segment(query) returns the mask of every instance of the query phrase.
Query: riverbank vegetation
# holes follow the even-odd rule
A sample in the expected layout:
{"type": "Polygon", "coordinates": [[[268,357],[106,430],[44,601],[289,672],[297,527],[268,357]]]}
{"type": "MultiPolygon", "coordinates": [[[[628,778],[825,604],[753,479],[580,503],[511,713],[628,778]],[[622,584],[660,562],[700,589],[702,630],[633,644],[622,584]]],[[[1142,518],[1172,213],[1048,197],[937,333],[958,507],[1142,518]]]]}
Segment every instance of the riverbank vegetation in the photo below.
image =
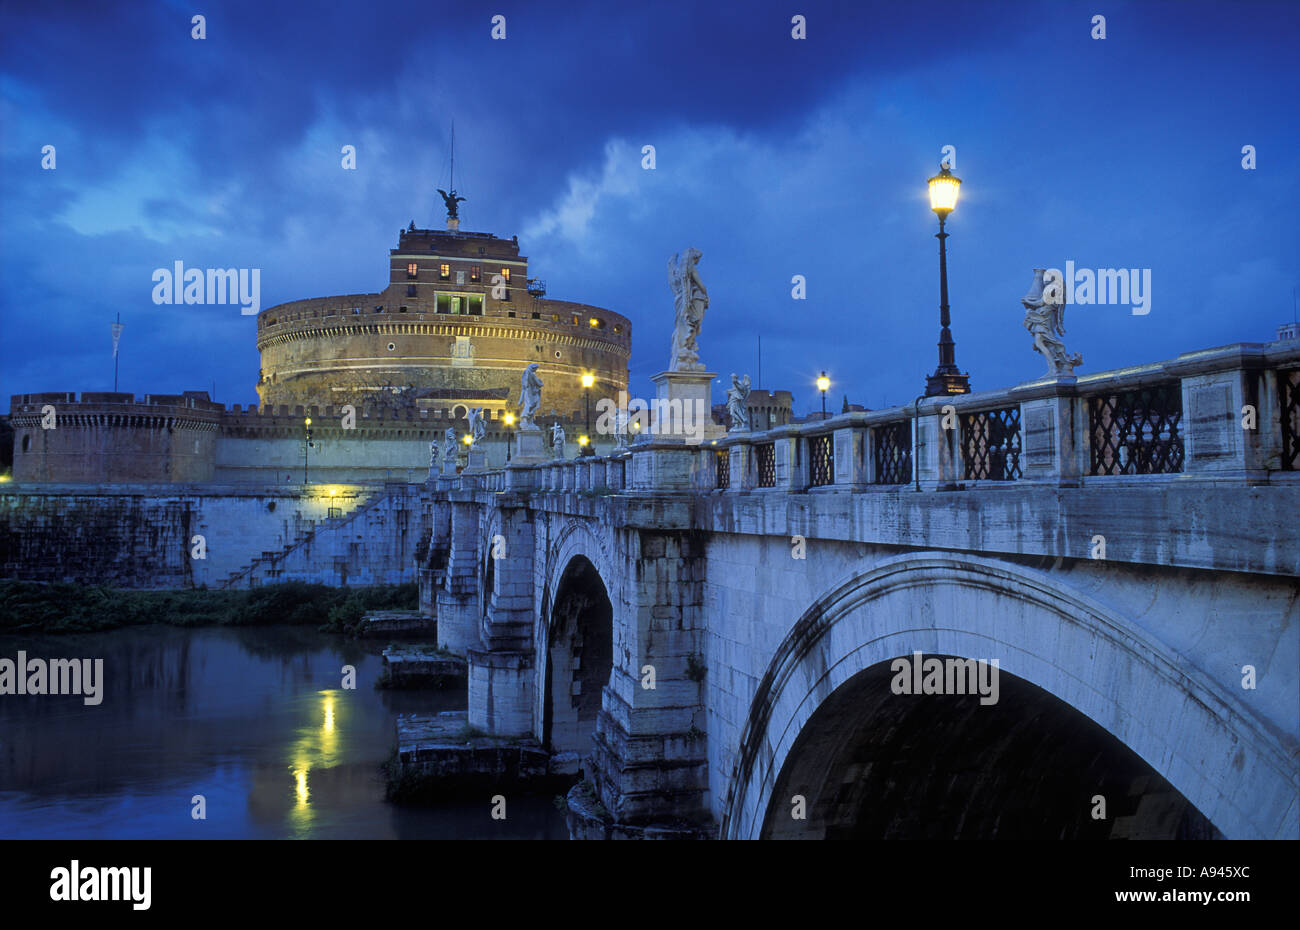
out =
{"type": "Polygon", "coordinates": [[[413,610],[418,608],[417,584],[347,588],[297,582],[263,586],[245,590],[203,590],[140,591],[79,584],[0,581],[0,633],[40,632],[47,633],[93,632],[137,625],[164,624],[184,627],[217,625],[254,626],[278,624],[319,626],[325,632],[354,634],[364,613],[374,610],[413,610]]]}

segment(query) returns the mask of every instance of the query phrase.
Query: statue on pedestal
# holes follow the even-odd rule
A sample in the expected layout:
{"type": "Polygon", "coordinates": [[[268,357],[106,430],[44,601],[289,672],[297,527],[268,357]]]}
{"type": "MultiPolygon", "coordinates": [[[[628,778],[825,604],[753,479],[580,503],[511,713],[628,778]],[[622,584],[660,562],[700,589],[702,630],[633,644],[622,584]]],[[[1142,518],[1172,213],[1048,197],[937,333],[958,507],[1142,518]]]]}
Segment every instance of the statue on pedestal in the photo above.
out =
{"type": "Polygon", "coordinates": [[[468,414],[469,431],[472,440],[471,449],[476,449],[486,433],[486,422],[484,407],[469,409],[468,414]]]}
{"type": "Polygon", "coordinates": [[[708,293],[699,277],[697,265],[703,254],[695,248],[688,248],[683,255],[679,252],[671,258],[668,265],[668,275],[675,302],[675,318],[669,371],[704,371],[704,366],[699,361],[697,341],[705,311],[708,306],[708,293]]]}
{"type": "Polygon", "coordinates": [[[616,412],[615,419],[615,441],[614,452],[617,453],[627,451],[628,447],[627,434],[629,417],[626,409],[621,409],[616,412]]]}
{"type": "Polygon", "coordinates": [[[429,444],[429,468],[432,470],[436,469],[438,457],[438,445],[436,437],[429,444]]]}
{"type": "Polygon", "coordinates": [[[566,439],[565,431],[563,427],[559,422],[554,422],[551,428],[551,440],[553,457],[557,459],[563,459],[566,439]]]}
{"type": "Polygon", "coordinates": [[[1034,349],[1044,356],[1048,363],[1048,376],[1073,376],[1075,366],[1082,364],[1082,357],[1079,353],[1068,354],[1064,344],[1059,337],[1064,335],[1064,297],[1059,279],[1048,282],[1043,281],[1046,269],[1036,268],[1034,272],[1034,279],[1029,293],[1021,300],[1026,310],[1024,325],[1033,337],[1034,349]]]}
{"type": "Polygon", "coordinates": [[[530,363],[524,371],[521,377],[521,388],[520,401],[521,409],[519,425],[519,429],[538,429],[533,419],[535,413],[540,405],[541,393],[543,383],[537,373],[539,368],[538,363],[530,363]]]}
{"type": "Polygon", "coordinates": [[[742,382],[734,372],[731,376],[732,385],[727,391],[727,408],[730,424],[729,432],[735,432],[748,431],[750,427],[747,400],[750,390],[751,381],[750,376],[746,375],[742,382]]]}
{"type": "Polygon", "coordinates": [[[443,462],[445,468],[450,462],[454,467],[457,457],[457,441],[454,427],[448,427],[445,432],[444,436],[443,451],[443,462]]]}
{"type": "Polygon", "coordinates": [[[458,195],[454,189],[448,192],[438,188],[438,192],[443,199],[447,212],[447,219],[458,219],[458,206],[460,202],[464,202],[467,199],[458,195]]]}

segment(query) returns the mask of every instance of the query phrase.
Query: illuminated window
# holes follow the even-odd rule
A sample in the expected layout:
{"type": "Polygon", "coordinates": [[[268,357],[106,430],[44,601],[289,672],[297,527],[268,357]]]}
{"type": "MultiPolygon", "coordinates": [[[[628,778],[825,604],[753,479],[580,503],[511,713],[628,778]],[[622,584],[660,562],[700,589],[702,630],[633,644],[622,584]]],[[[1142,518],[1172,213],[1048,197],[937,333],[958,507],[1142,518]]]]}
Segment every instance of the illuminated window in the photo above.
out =
{"type": "Polygon", "coordinates": [[[510,268],[501,268],[501,274],[506,283],[508,284],[510,280],[510,268]]]}
{"type": "Polygon", "coordinates": [[[418,265],[415,263],[409,263],[407,267],[407,274],[408,278],[416,278],[418,275],[418,265]]]}
{"type": "Polygon", "coordinates": [[[449,280],[450,276],[450,266],[447,262],[440,264],[440,278],[443,280],[449,280]]]}
{"type": "Polygon", "coordinates": [[[470,277],[471,282],[478,283],[481,281],[481,269],[479,265],[471,266],[470,277]]]}

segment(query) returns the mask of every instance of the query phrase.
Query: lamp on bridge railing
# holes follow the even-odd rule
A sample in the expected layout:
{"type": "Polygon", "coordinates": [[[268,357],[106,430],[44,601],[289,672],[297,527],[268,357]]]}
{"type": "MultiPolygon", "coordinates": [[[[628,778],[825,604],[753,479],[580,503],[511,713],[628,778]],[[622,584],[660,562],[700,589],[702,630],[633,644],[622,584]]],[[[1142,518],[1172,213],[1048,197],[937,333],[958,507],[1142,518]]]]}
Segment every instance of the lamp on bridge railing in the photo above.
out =
{"type": "Polygon", "coordinates": [[[586,431],[588,435],[580,438],[580,456],[594,455],[594,449],[589,443],[589,437],[591,430],[590,390],[594,383],[594,375],[590,373],[583,373],[581,379],[586,405],[586,431]]]}
{"type": "Polygon", "coordinates": [[[830,382],[825,371],[822,371],[820,376],[817,380],[817,389],[821,392],[822,414],[823,421],[827,418],[826,405],[826,393],[830,385],[830,382]]]}
{"type": "Polygon", "coordinates": [[[947,215],[955,208],[961,181],[953,175],[946,161],[941,166],[940,173],[928,180],[931,208],[939,217],[939,232],[936,236],[940,242],[941,330],[938,346],[939,352],[938,366],[933,374],[927,378],[926,397],[970,393],[968,374],[960,372],[955,362],[955,344],[951,336],[946,273],[946,238],[945,223],[947,215]]]}
{"type": "Polygon", "coordinates": [[[305,438],[304,451],[304,485],[308,485],[309,450],[313,445],[311,435],[311,417],[306,417],[304,421],[305,438]]]}
{"type": "Polygon", "coordinates": [[[506,441],[507,439],[507,453],[506,462],[509,463],[511,456],[511,448],[512,444],[509,432],[509,429],[515,424],[515,415],[511,412],[505,412],[503,420],[504,424],[507,428],[506,441]]]}

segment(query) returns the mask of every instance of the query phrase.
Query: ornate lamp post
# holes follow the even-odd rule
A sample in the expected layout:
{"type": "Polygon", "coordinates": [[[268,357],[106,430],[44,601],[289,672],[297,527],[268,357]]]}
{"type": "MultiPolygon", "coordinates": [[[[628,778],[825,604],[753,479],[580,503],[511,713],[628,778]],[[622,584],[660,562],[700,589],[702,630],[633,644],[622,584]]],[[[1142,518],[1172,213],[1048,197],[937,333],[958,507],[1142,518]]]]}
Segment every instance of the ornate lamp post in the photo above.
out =
{"type": "Polygon", "coordinates": [[[948,214],[954,209],[961,181],[953,175],[946,164],[941,165],[940,173],[928,180],[931,207],[939,218],[940,266],[941,305],[940,310],[941,332],[938,344],[939,362],[934,374],[928,375],[925,396],[956,395],[970,392],[968,373],[961,373],[955,363],[955,344],[951,336],[946,273],[946,241],[945,221],[948,214]]]}
{"type": "Polygon", "coordinates": [[[503,420],[507,430],[506,434],[507,444],[507,464],[511,459],[511,449],[512,443],[510,439],[510,434],[509,429],[515,424],[515,417],[513,413],[507,412],[504,416],[503,420]]]}
{"type": "Polygon", "coordinates": [[[821,392],[822,414],[823,421],[827,418],[826,403],[826,393],[830,385],[830,382],[825,371],[822,371],[820,376],[817,380],[817,389],[821,392]]]}
{"type": "Polygon", "coordinates": [[[580,456],[587,456],[594,455],[594,448],[590,441],[591,428],[590,391],[594,383],[594,376],[590,373],[584,373],[581,377],[586,405],[586,435],[579,436],[580,456]]]}
{"type": "Polygon", "coordinates": [[[313,444],[311,438],[311,418],[307,417],[304,421],[305,438],[304,451],[304,485],[308,485],[309,450],[313,444]]]}

